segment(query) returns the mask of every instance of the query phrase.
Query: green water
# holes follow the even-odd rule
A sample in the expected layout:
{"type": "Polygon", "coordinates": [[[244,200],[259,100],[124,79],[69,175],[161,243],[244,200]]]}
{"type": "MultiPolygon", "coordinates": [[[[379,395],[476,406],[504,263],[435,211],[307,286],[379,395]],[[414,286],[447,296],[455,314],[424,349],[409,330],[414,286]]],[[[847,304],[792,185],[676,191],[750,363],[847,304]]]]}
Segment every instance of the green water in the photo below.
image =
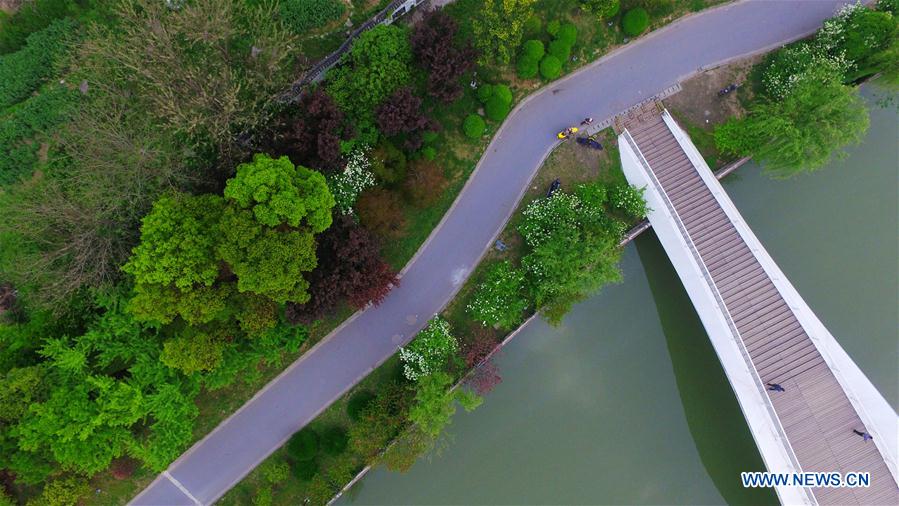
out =
{"type": "MultiPolygon", "coordinates": [[[[577,306],[558,329],[537,320],[522,331],[497,360],[504,380],[476,412],[455,416],[442,454],[420,461],[406,475],[375,469],[339,502],[346,504],[758,504],[776,502],[775,495],[741,488],[738,471],[762,468],[761,461],[717,358],[675,273],[655,236],[647,233],[625,250],[622,264],[625,280],[577,306]]],[[[895,108],[871,110],[871,129],[863,144],[849,151],[849,156],[811,175],[788,181],[773,181],[761,175],[757,166],[746,166],[724,184],[749,225],[815,313],[894,406],[899,398],[899,340],[897,336],[899,197],[899,120],[895,108]]]]}

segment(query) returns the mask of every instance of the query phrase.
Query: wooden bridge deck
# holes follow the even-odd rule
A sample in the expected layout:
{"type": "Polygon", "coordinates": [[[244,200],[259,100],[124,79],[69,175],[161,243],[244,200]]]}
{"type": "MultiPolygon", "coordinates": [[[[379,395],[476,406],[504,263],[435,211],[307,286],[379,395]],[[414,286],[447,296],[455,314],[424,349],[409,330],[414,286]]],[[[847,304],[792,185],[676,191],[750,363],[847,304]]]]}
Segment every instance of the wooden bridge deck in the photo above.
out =
{"type": "Polygon", "coordinates": [[[899,504],[899,490],[880,453],[874,444],[853,433],[853,429],[864,430],[864,425],[829,367],[787,303],[717,201],[661,117],[644,115],[625,125],[674,208],[719,292],[762,382],[781,384],[787,392],[767,392],[802,471],[843,472],[867,471],[871,473],[871,486],[867,488],[812,488],[815,499],[822,504],[899,504]]]}

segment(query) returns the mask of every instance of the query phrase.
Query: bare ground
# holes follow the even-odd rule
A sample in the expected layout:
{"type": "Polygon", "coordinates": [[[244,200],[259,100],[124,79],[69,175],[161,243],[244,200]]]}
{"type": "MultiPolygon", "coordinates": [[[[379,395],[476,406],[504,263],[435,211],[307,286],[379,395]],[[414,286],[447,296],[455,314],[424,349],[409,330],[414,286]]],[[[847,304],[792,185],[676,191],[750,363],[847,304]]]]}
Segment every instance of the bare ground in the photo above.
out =
{"type": "Polygon", "coordinates": [[[714,125],[722,123],[729,117],[743,115],[743,110],[739,97],[751,92],[748,85],[748,75],[752,67],[761,60],[762,56],[757,56],[738,61],[703,72],[682,83],[682,91],[662,101],[669,110],[676,111],[680,116],[705,129],[711,129],[714,125]],[[731,84],[736,84],[741,87],[735,92],[722,97],[718,97],[718,91],[731,84]]]}

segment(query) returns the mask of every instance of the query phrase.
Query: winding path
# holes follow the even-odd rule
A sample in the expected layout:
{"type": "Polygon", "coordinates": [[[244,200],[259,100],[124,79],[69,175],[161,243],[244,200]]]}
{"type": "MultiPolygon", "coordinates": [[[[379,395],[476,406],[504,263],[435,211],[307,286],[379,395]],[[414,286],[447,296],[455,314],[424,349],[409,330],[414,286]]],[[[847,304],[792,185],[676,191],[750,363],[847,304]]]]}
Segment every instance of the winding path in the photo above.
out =
{"type": "Polygon", "coordinates": [[[723,6],[684,18],[615,52],[530,96],[513,111],[490,145],[454,205],[402,273],[402,284],[380,305],[358,313],[284,371],[205,438],[193,446],[131,502],[135,505],[188,505],[213,503],[293,434],[411,339],[454,295],[508,219],[541,164],[555,144],[555,133],[589,115],[601,121],[655,94],[703,67],[766,50],[813,32],[844,0],[751,0],[723,6]]]}

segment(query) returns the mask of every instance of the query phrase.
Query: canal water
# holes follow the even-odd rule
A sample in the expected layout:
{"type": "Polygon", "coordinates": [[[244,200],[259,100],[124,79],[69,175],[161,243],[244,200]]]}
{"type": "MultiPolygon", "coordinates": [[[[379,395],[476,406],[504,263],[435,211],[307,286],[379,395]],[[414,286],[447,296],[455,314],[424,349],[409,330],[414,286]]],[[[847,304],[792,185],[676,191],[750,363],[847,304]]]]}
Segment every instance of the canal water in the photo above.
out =
{"type": "MultiPolygon", "coordinates": [[[[339,501],[343,504],[753,504],[777,503],[773,492],[742,489],[738,472],[764,468],[724,373],[689,300],[656,237],[649,232],[627,247],[622,260],[624,283],[609,287],[576,307],[558,328],[538,320],[531,323],[504,349],[497,362],[504,380],[475,412],[456,415],[441,453],[420,460],[405,475],[376,468],[339,501]]],[[[848,156],[813,174],[784,181],[769,180],[755,165],[747,165],[725,181],[725,187],[749,225],[815,313],[894,407],[899,403],[899,337],[896,330],[899,323],[899,220],[899,117],[893,108],[871,108],[871,128],[863,144],[850,149],[848,156]]],[[[871,88],[862,93],[873,101],[871,88]]]]}

